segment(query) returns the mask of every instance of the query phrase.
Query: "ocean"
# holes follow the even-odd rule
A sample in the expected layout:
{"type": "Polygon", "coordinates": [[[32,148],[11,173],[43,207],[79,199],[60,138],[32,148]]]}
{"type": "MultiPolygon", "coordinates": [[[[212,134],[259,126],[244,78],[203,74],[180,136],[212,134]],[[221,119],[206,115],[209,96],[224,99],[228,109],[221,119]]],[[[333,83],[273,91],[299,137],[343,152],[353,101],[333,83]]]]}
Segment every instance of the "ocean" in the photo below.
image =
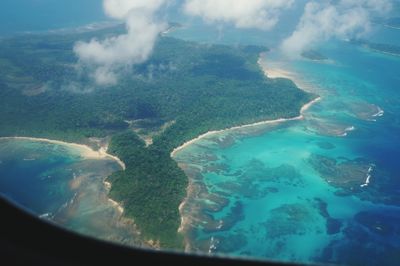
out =
{"type": "Polygon", "coordinates": [[[140,245],[137,232],[131,221],[122,217],[121,211],[116,204],[108,198],[108,189],[104,182],[106,177],[122,168],[116,161],[109,159],[86,159],[79,150],[74,147],[38,141],[24,140],[0,139],[0,194],[6,198],[32,214],[46,221],[84,235],[130,245],[140,245]]]}
{"type": "MultiPolygon", "coordinates": [[[[397,160],[400,156],[400,57],[380,53],[350,42],[332,41],[319,48],[319,52],[327,57],[327,61],[288,60],[281,56],[276,48],[295,22],[288,14],[289,26],[269,33],[253,30],[237,30],[227,26],[218,28],[193,20],[190,25],[171,32],[170,36],[194,41],[237,45],[242,44],[266,45],[273,49],[261,59],[261,66],[267,71],[283,72],[304,89],[320,95],[322,99],[305,112],[303,120],[293,121],[226,132],[203,139],[177,153],[176,159],[189,176],[192,190],[182,210],[186,241],[190,250],[222,255],[304,263],[327,263],[357,265],[398,265],[400,261],[400,165],[397,160]]],[[[104,178],[120,168],[116,162],[108,160],[84,160],[78,152],[66,146],[30,141],[2,141],[0,145],[0,192],[35,215],[80,233],[130,245],[138,245],[135,231],[129,222],[123,220],[117,207],[108,200],[104,178]]],[[[70,28],[105,20],[99,0],[39,1],[3,0],[0,5],[0,35],[70,28]]],[[[378,25],[368,41],[400,45],[400,31],[378,25]]]]}
{"type": "Polygon", "coordinates": [[[19,0],[2,0],[0,3],[0,36],[20,34],[30,32],[42,32],[64,28],[73,28],[107,20],[102,9],[102,0],[19,0]]]}
{"type": "MultiPolygon", "coordinates": [[[[261,63],[266,71],[281,72],[295,81],[301,88],[319,95],[323,98],[305,112],[303,120],[229,131],[203,139],[179,152],[175,158],[190,177],[191,191],[182,212],[184,218],[187,243],[191,250],[218,254],[303,263],[327,263],[355,265],[397,265],[400,261],[400,187],[398,158],[400,158],[400,57],[380,53],[350,42],[332,41],[318,50],[329,59],[324,61],[300,60],[287,60],[274,50],[264,56],[261,63]]],[[[400,30],[378,26],[371,42],[384,42],[399,45],[400,30]]]]}

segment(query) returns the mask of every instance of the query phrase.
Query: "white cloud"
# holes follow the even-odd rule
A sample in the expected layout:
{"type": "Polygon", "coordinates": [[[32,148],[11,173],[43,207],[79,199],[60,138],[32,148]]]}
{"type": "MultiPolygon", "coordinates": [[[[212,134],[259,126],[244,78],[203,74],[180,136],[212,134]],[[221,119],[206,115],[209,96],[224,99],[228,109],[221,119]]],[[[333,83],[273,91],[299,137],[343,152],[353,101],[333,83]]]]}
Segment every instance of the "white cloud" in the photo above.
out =
{"type": "Polygon", "coordinates": [[[187,0],[184,4],[184,10],[187,15],[200,17],[207,22],[214,23],[231,23],[240,28],[256,28],[264,30],[270,30],[276,25],[279,20],[280,15],[283,10],[291,7],[294,1],[295,0],[187,0]]]}
{"type": "Polygon", "coordinates": [[[119,68],[144,62],[151,54],[155,43],[160,33],[166,28],[166,23],[155,21],[155,14],[163,5],[168,0],[104,0],[103,4],[106,14],[112,18],[124,21],[126,25],[127,33],[119,36],[108,38],[103,40],[93,39],[89,42],[79,42],[75,44],[74,51],[82,63],[94,68],[92,76],[98,85],[114,85],[117,81],[117,74],[115,73],[119,68]]]}
{"type": "Polygon", "coordinates": [[[120,19],[125,19],[130,17],[130,13],[136,11],[141,10],[147,13],[153,13],[159,9],[166,1],[164,0],[104,0],[103,5],[105,11],[107,15],[113,18],[120,19]]]}
{"type": "Polygon", "coordinates": [[[106,67],[100,67],[97,67],[91,76],[95,80],[98,85],[113,85],[117,83],[117,75],[109,68],[105,66],[106,67]]]}
{"type": "Polygon", "coordinates": [[[318,44],[331,39],[347,39],[360,37],[368,32],[371,26],[371,17],[375,14],[384,14],[392,9],[390,0],[341,0],[334,3],[333,5],[332,1],[313,1],[306,4],[304,13],[296,29],[289,38],[285,39],[282,45],[282,50],[288,55],[292,57],[298,56],[305,50],[309,49],[318,44]]]}
{"type": "MultiPolygon", "coordinates": [[[[116,84],[118,77],[118,72],[132,65],[141,63],[148,59],[152,52],[156,41],[160,33],[166,28],[166,24],[156,19],[156,15],[165,15],[160,13],[161,9],[168,8],[168,4],[183,3],[183,9],[186,15],[200,17],[208,23],[229,23],[238,28],[255,28],[263,30],[270,30],[277,24],[283,12],[294,6],[295,0],[158,0],[103,0],[104,11],[110,17],[124,22],[126,26],[126,34],[108,38],[102,40],[94,39],[88,42],[77,42],[73,50],[79,58],[81,64],[92,69],[91,75],[97,84],[104,85],[116,84]]],[[[306,3],[304,12],[294,32],[282,43],[282,51],[291,56],[296,56],[306,49],[330,39],[346,39],[360,36],[369,31],[371,18],[375,14],[384,14],[391,10],[391,0],[313,0],[306,3]]]]}

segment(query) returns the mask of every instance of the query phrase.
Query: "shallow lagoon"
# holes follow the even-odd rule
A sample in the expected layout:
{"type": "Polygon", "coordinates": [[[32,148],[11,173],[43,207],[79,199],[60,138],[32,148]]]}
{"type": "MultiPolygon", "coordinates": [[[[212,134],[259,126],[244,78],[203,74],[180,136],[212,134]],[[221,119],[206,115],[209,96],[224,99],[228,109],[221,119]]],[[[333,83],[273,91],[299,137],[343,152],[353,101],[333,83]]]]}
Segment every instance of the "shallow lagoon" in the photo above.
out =
{"type": "Polygon", "coordinates": [[[108,159],[97,159],[93,160],[85,159],[80,150],[73,147],[43,142],[24,140],[3,140],[0,143],[0,193],[8,199],[35,215],[50,222],[60,225],[71,230],[82,234],[129,245],[141,245],[133,222],[122,217],[121,209],[107,197],[108,189],[104,182],[105,178],[114,172],[120,170],[121,166],[116,161],[108,159]]]}
{"type": "Polygon", "coordinates": [[[328,57],[329,61],[313,61],[307,60],[287,61],[273,53],[267,54],[262,63],[266,71],[281,69],[300,86],[322,96],[322,100],[305,112],[305,119],[272,125],[229,131],[203,139],[176,154],[176,159],[191,178],[192,187],[185,205],[182,210],[188,245],[190,250],[287,261],[338,263],[370,265],[382,264],[395,266],[400,260],[400,236],[399,232],[400,210],[400,183],[398,179],[400,168],[397,162],[400,157],[400,126],[399,122],[400,108],[400,58],[382,54],[345,42],[337,42],[325,47],[320,51],[328,57]]]}

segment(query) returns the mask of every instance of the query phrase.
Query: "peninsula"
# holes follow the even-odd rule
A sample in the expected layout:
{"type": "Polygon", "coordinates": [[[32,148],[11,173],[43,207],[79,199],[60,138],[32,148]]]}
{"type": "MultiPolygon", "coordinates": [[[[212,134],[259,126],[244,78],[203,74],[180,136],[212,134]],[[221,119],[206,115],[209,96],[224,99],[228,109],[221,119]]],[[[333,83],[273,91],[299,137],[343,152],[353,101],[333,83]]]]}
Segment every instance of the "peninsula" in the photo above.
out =
{"type": "Polygon", "coordinates": [[[88,78],[76,69],[76,59],[71,49],[76,41],[113,35],[120,29],[109,28],[86,33],[19,36],[0,40],[0,96],[3,102],[0,106],[0,137],[16,136],[58,140],[73,143],[87,144],[89,138],[111,138],[107,153],[102,149],[95,155],[119,158],[125,169],[111,175],[106,181],[111,184],[110,197],[122,205],[125,216],[134,220],[144,241],[165,248],[183,248],[183,236],[178,232],[181,222],[179,207],[185,198],[188,179],[171,156],[175,149],[209,132],[255,124],[276,122],[301,118],[301,110],[318,97],[299,89],[290,79],[268,79],[258,64],[259,56],[267,48],[256,46],[235,47],[194,43],[166,37],[160,37],[153,54],[147,62],[133,67],[123,76],[118,84],[112,87],[98,87],[88,78]],[[152,127],[132,128],[130,121],[156,121],[152,127]],[[141,131],[151,131],[155,128],[151,143],[147,141],[148,146],[137,132],[141,131]]]}

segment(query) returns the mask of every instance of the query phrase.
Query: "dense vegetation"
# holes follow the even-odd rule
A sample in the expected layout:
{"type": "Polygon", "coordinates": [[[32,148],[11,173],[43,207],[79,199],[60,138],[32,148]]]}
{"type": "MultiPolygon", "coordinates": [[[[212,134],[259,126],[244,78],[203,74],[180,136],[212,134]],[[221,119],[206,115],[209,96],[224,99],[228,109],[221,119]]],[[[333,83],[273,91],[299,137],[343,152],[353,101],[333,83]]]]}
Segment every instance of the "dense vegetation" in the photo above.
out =
{"type": "Polygon", "coordinates": [[[111,141],[110,152],[117,154],[127,165],[126,170],[116,173],[109,178],[113,185],[110,196],[116,200],[122,202],[126,210],[126,215],[133,217],[135,221],[146,234],[146,238],[156,240],[162,240],[163,247],[180,247],[183,241],[177,233],[177,229],[180,225],[179,212],[178,207],[185,195],[185,189],[187,185],[187,178],[183,172],[169,156],[169,154],[158,150],[153,145],[146,149],[143,141],[136,136],[132,131],[115,135],[111,141]]]}
{"type": "Polygon", "coordinates": [[[72,48],[75,41],[114,34],[119,28],[86,33],[63,35],[33,35],[0,40],[0,136],[32,136],[59,139],[85,143],[88,137],[112,136],[110,151],[120,157],[127,164],[127,169],[114,174],[108,179],[112,182],[111,197],[123,203],[128,217],[132,217],[142,232],[145,239],[157,241],[164,247],[179,247],[183,244],[177,233],[180,221],[178,206],[186,194],[187,177],[170,156],[172,150],[186,141],[208,131],[280,117],[292,117],[298,115],[301,106],[315,97],[298,89],[291,81],[284,79],[267,79],[257,64],[259,54],[266,48],[253,46],[241,47],[213,46],[187,42],[165,37],[160,39],[151,58],[145,63],[126,71],[115,87],[96,87],[85,74],[85,68],[78,70],[72,48]],[[157,136],[149,147],[135,134],[127,122],[139,119],[154,119],[165,122],[175,121],[157,136]]]}

